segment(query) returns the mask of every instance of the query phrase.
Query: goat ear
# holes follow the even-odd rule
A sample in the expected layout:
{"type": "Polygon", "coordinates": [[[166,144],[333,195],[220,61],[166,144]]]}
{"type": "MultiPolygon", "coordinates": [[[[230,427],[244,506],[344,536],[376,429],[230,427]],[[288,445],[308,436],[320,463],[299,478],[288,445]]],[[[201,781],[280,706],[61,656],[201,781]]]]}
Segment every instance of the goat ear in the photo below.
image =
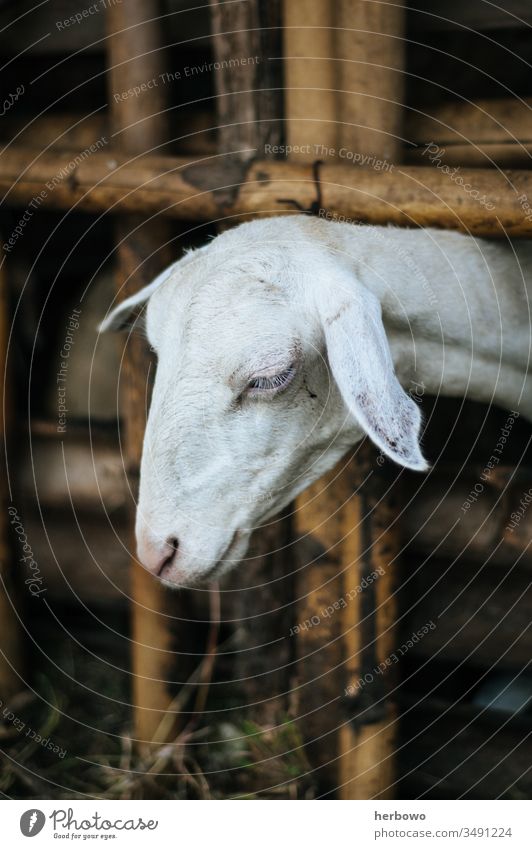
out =
{"type": "Polygon", "coordinates": [[[155,290],[165,282],[171,276],[177,264],[176,262],[158,275],[153,281],[138,292],[124,300],[113,309],[100,324],[98,328],[99,332],[105,332],[111,330],[117,331],[126,329],[129,325],[132,317],[139,306],[143,306],[149,299],[155,290]]]}
{"type": "Polygon", "coordinates": [[[129,325],[132,317],[136,310],[137,306],[142,305],[147,301],[151,293],[147,291],[151,288],[151,283],[150,285],[124,300],[110,312],[98,327],[99,332],[114,331],[125,330],[129,325]]]}
{"type": "Polygon", "coordinates": [[[352,284],[342,290],[343,297],[331,300],[324,299],[320,309],[330,369],[346,405],[358,423],[382,451],[396,462],[408,468],[421,471],[427,469],[427,464],[422,455],[419,442],[421,415],[418,406],[404,390],[395,376],[391,354],[381,316],[380,302],[373,294],[359,285],[354,293],[352,284]]]}

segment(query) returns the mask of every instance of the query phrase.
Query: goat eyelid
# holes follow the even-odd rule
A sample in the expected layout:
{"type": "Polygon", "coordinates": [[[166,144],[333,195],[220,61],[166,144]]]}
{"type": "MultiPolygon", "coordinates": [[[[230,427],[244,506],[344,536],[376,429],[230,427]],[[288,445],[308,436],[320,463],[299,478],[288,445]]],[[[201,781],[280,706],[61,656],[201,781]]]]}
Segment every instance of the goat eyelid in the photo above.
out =
{"type": "Polygon", "coordinates": [[[257,375],[253,377],[248,381],[246,389],[247,394],[252,397],[273,395],[283,391],[292,381],[296,373],[296,364],[292,363],[289,367],[284,369],[280,373],[257,375]]]}

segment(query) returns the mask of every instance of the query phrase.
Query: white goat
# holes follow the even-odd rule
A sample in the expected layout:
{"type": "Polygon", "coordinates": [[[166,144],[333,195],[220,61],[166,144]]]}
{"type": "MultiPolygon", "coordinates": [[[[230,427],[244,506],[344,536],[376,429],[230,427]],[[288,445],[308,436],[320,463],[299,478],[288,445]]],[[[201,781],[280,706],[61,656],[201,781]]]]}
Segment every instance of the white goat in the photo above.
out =
{"type": "Polygon", "coordinates": [[[299,216],[255,220],[228,231],[173,265],[144,290],[120,304],[103,323],[102,329],[122,327],[138,305],[147,303],[147,335],[159,358],[144,446],[137,520],[138,556],[147,569],[170,585],[193,584],[218,577],[244,556],[252,529],[272,517],[367,434],[387,456],[411,470],[427,468],[419,446],[420,410],[406,389],[421,384],[432,394],[463,396],[508,407],[532,419],[532,384],[528,372],[531,344],[532,244],[527,243],[488,242],[452,232],[351,225],[299,216]]]}

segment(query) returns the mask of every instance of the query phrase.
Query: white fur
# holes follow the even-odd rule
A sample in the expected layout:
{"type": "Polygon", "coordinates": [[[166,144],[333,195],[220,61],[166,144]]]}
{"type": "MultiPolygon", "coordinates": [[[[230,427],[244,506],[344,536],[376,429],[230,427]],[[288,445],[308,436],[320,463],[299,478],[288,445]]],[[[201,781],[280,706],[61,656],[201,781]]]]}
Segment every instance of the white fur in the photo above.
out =
{"type": "Polygon", "coordinates": [[[116,308],[101,328],[121,326],[134,308],[147,302],[147,336],[158,354],[158,365],[142,458],[137,530],[141,560],[147,544],[178,538],[179,553],[163,574],[166,583],[195,583],[226,571],[244,556],[252,529],[277,513],[367,434],[384,453],[409,469],[426,469],[419,444],[420,411],[409,390],[420,385],[429,393],[468,397],[517,410],[532,419],[532,386],[528,371],[531,337],[529,306],[532,275],[531,243],[489,242],[446,231],[359,226],[297,216],[257,220],[223,233],[206,246],[184,257],[144,290],[116,308]],[[282,372],[294,361],[297,375],[286,390],[270,397],[250,398],[245,392],[249,380],[259,372],[282,372]]]}

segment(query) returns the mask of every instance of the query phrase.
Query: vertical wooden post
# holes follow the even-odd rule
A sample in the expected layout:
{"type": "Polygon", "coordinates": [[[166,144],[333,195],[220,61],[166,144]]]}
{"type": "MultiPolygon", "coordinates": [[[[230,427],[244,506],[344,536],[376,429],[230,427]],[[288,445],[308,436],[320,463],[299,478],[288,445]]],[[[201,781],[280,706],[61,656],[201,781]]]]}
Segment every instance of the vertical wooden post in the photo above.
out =
{"type": "Polygon", "coordinates": [[[9,539],[9,517],[8,513],[9,497],[5,464],[7,445],[6,441],[7,433],[6,423],[9,418],[9,385],[6,379],[9,329],[9,304],[5,271],[3,267],[0,273],[0,378],[2,389],[0,416],[0,442],[1,446],[0,465],[0,699],[4,702],[23,686],[16,672],[21,671],[22,653],[19,622],[13,608],[16,603],[16,590],[13,572],[13,556],[9,539]]]}
{"type": "Polygon", "coordinates": [[[285,111],[288,119],[286,123],[286,140],[289,145],[303,146],[303,151],[292,154],[293,158],[308,161],[316,159],[327,159],[325,148],[335,148],[337,137],[336,90],[337,86],[337,70],[331,58],[334,54],[334,34],[333,25],[335,4],[327,0],[284,0],[283,11],[285,69],[285,111]]]}
{"type": "MultiPolygon", "coordinates": [[[[300,702],[309,710],[303,721],[324,790],[335,790],[342,799],[388,797],[393,783],[394,712],[387,695],[391,678],[379,668],[390,656],[394,642],[394,557],[397,551],[396,533],[388,528],[394,514],[375,452],[369,444],[362,445],[348,464],[343,464],[297,499],[296,529],[301,538],[300,553],[307,564],[300,574],[297,598],[306,600],[298,620],[310,624],[298,633],[298,654],[302,689],[300,702]],[[367,576],[376,571],[378,578],[368,581],[367,576]]],[[[391,35],[402,36],[402,11],[374,13],[366,0],[342,0],[333,8],[335,35],[330,37],[331,50],[327,84],[340,90],[327,99],[326,115],[334,99],[336,127],[334,135],[328,128],[324,134],[339,155],[340,147],[380,158],[397,156],[402,84],[399,58],[403,53],[391,35]],[[374,50],[379,49],[378,64],[398,69],[373,75],[371,64],[378,61],[374,50]],[[356,62],[334,60],[354,58],[356,62]]],[[[287,93],[287,135],[293,144],[306,147],[308,126],[320,126],[321,98],[310,98],[306,91],[287,93]]],[[[322,61],[325,38],[321,30],[308,29],[298,33],[289,28],[285,35],[285,52],[288,68],[297,47],[298,55],[321,57],[316,63],[306,59],[306,79],[312,79],[322,61]]],[[[305,21],[308,0],[286,2],[286,13],[291,20],[305,21]]],[[[306,159],[324,158],[309,154],[306,159]]]]}
{"type": "Polygon", "coordinates": [[[395,663],[397,607],[396,600],[397,555],[399,548],[398,528],[394,521],[396,509],[392,477],[400,471],[389,464],[379,465],[382,460],[367,439],[357,452],[351,465],[353,489],[358,493],[352,500],[352,510],[344,510],[344,568],[343,577],[344,595],[350,601],[342,611],[342,619],[345,659],[342,681],[344,689],[343,707],[350,720],[340,726],[338,792],[341,799],[391,798],[393,794],[396,715],[393,693],[397,670],[395,663]]]}
{"type": "MultiPolygon", "coordinates": [[[[222,618],[237,620],[243,650],[236,654],[232,671],[239,688],[241,706],[250,705],[248,718],[261,728],[270,728],[283,720],[288,708],[293,645],[288,634],[293,623],[290,605],[293,592],[292,570],[287,562],[286,550],[291,540],[290,519],[282,517],[255,533],[252,546],[254,557],[248,559],[235,578],[230,577],[224,584],[222,618]]],[[[273,158],[267,145],[279,145],[282,140],[283,95],[280,67],[281,45],[281,16],[280,1],[248,0],[242,3],[227,4],[218,0],[211,0],[214,58],[224,66],[215,73],[216,103],[219,152],[234,160],[248,161],[256,157],[273,158]],[[254,61],[240,63],[249,57],[254,61]]]]}
{"type": "Polygon", "coordinates": [[[218,132],[218,148],[221,152],[235,155],[244,161],[256,158],[272,158],[264,146],[277,145],[281,142],[283,99],[282,95],[281,48],[281,25],[280,0],[248,0],[238,3],[227,3],[220,0],[210,0],[214,56],[223,66],[215,72],[216,109],[218,132]]]}
{"type": "MultiPolygon", "coordinates": [[[[397,530],[393,523],[393,496],[389,490],[388,466],[378,467],[376,452],[367,444],[357,453],[355,483],[367,482],[360,488],[359,527],[346,535],[344,584],[362,586],[365,578],[376,571],[382,574],[363,589],[343,612],[346,652],[347,708],[351,720],[342,726],[340,738],[339,798],[390,798],[393,794],[395,726],[395,709],[389,698],[395,671],[391,660],[395,646],[397,613],[395,589],[396,557],[399,545],[397,530]]],[[[338,0],[337,27],[339,145],[372,158],[397,162],[400,154],[400,133],[404,92],[404,8],[359,0],[338,0]]]]}
{"type": "Polygon", "coordinates": [[[366,441],[349,461],[343,461],[331,472],[307,490],[297,501],[296,528],[300,536],[299,557],[303,566],[297,587],[299,633],[297,637],[300,672],[300,700],[302,719],[312,764],[317,767],[322,790],[334,790],[344,799],[388,798],[393,786],[393,748],[395,732],[395,709],[388,695],[393,688],[396,608],[395,595],[395,560],[398,544],[389,466],[380,468],[374,448],[366,441]]]}
{"type": "Polygon", "coordinates": [[[340,612],[344,591],[345,554],[342,546],[346,525],[357,526],[357,500],[352,498],[351,465],[344,462],[308,488],[296,501],[295,526],[299,570],[296,585],[297,611],[296,620],[296,641],[300,688],[298,701],[301,725],[308,748],[310,763],[315,768],[320,792],[327,792],[339,785],[340,730],[346,719],[341,700],[343,678],[342,665],[345,653],[343,641],[344,622],[340,612]]]}
{"type": "Polygon", "coordinates": [[[336,58],[338,98],[338,147],[379,159],[397,162],[401,145],[402,105],[404,97],[404,10],[401,6],[365,0],[338,0],[336,7],[336,58]]]}
{"type": "Polygon", "coordinates": [[[292,158],[305,160],[342,158],[339,151],[357,152],[394,162],[399,157],[402,117],[401,105],[404,97],[404,9],[399,5],[392,6],[369,0],[338,0],[335,4],[325,0],[284,0],[285,105],[287,118],[286,142],[303,149],[292,154],[292,158]]]}
{"type": "MultiPolygon", "coordinates": [[[[122,4],[110,5],[107,10],[108,91],[114,140],[118,149],[132,155],[148,152],[160,153],[159,145],[167,141],[164,86],[151,87],[135,97],[115,98],[134,86],[140,86],[157,77],[162,71],[158,18],[158,0],[128,0],[122,4]]],[[[172,650],[179,621],[176,615],[178,599],[155,580],[132,558],[132,590],[133,690],[135,734],[139,743],[163,742],[157,731],[173,697],[169,683],[176,665],[177,654],[172,650]]],[[[149,282],[171,259],[167,245],[171,235],[169,223],[160,219],[146,222],[139,216],[128,216],[120,219],[116,228],[120,298],[125,298],[149,282]]],[[[129,339],[124,369],[122,406],[126,463],[134,481],[138,476],[145,423],[146,389],[150,371],[150,360],[144,340],[136,335],[129,339]]],[[[165,736],[174,732],[176,726],[165,722],[165,736]]]]}

